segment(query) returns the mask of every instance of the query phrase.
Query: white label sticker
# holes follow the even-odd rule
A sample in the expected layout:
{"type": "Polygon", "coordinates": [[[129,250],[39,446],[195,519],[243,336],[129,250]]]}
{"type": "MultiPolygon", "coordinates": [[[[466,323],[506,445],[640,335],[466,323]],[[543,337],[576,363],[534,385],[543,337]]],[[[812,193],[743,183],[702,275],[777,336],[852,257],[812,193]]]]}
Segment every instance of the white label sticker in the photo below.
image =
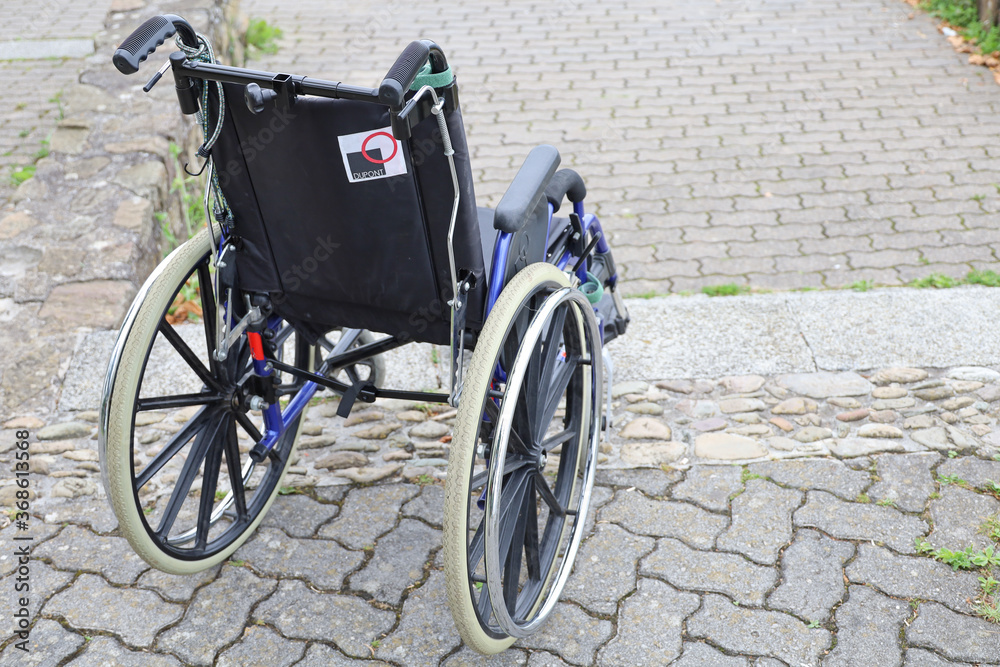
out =
{"type": "Polygon", "coordinates": [[[340,148],[349,182],[365,181],[385,178],[408,173],[401,144],[392,136],[391,126],[338,137],[340,148]]]}

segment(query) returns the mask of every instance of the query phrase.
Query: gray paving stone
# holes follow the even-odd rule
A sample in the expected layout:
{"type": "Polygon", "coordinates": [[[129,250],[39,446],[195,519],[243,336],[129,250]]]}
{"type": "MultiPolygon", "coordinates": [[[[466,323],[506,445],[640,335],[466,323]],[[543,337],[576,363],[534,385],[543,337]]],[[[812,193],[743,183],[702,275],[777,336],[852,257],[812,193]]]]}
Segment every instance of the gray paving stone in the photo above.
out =
{"type": "Polygon", "coordinates": [[[706,509],[723,512],[728,511],[729,507],[729,498],[743,488],[742,475],[742,468],[738,466],[717,466],[695,465],[686,472],[684,481],[676,485],[670,494],[674,499],[690,501],[706,509]]]}
{"type": "Polygon", "coordinates": [[[808,495],[806,504],[794,513],[794,522],[797,527],[810,527],[817,528],[834,537],[842,539],[861,540],[881,542],[902,553],[915,553],[914,540],[919,536],[925,535],[928,529],[927,524],[915,517],[903,514],[889,507],[858,503],[847,503],[826,492],[812,491],[808,495]]]}
{"type": "Polygon", "coordinates": [[[951,660],[974,662],[994,661],[1000,654],[1000,633],[996,625],[976,617],[958,614],[935,602],[925,602],[920,605],[917,617],[906,630],[905,636],[909,646],[932,649],[951,660]]]}
{"type": "Polygon", "coordinates": [[[484,656],[463,645],[461,650],[450,656],[442,663],[442,667],[523,667],[528,661],[528,654],[524,651],[512,648],[491,656],[484,656]]]}
{"type": "Polygon", "coordinates": [[[71,525],[65,528],[57,537],[44,543],[37,548],[33,555],[39,558],[50,559],[56,568],[64,570],[91,572],[103,575],[112,584],[132,584],[141,573],[150,568],[135,552],[124,538],[98,536],[86,529],[71,525]]]}
{"type": "Polygon", "coordinates": [[[792,513],[801,502],[803,494],[797,491],[782,488],[761,479],[750,479],[745,486],[746,490],[732,501],[732,525],[718,537],[717,545],[719,549],[743,554],[757,563],[768,565],[775,563],[781,548],[792,540],[792,513]]]}
{"type": "Polygon", "coordinates": [[[706,644],[686,641],[683,645],[683,653],[680,659],[673,663],[673,667],[749,667],[749,662],[746,657],[729,656],[706,644]]]}
{"type": "Polygon", "coordinates": [[[617,523],[633,533],[658,537],[675,537],[697,548],[712,548],[716,538],[728,524],[728,519],[722,516],[716,515],[686,503],[650,500],[637,491],[622,490],[616,493],[614,499],[598,512],[598,520],[617,523]]]}
{"type": "MultiPolygon", "coordinates": [[[[917,648],[910,648],[906,653],[906,658],[903,667],[950,667],[957,664],[972,667],[969,663],[957,663],[946,660],[933,652],[917,648]]],[[[996,663],[989,664],[983,663],[979,663],[979,667],[995,667],[996,663]]]]}
{"type": "Polygon", "coordinates": [[[29,571],[27,577],[15,572],[0,580],[0,588],[3,592],[1,599],[10,603],[5,609],[13,610],[19,607],[19,601],[27,593],[28,601],[29,618],[37,618],[39,610],[44,602],[73,579],[73,574],[56,570],[41,561],[31,561],[29,565],[29,571]],[[27,591],[19,591],[14,587],[26,584],[31,588],[27,591]]]}
{"type": "Polygon", "coordinates": [[[348,658],[336,650],[322,644],[310,644],[305,656],[300,662],[296,663],[296,667],[390,667],[390,663],[379,660],[359,660],[348,658]]]}
{"type": "Polygon", "coordinates": [[[595,484],[630,488],[634,487],[651,496],[664,496],[670,487],[682,478],[682,474],[678,471],[672,469],[664,470],[657,468],[640,468],[636,469],[598,469],[595,478],[595,484]]]}
{"type": "Polygon", "coordinates": [[[50,539],[60,531],[62,527],[46,524],[36,519],[31,522],[29,530],[25,531],[18,531],[13,523],[4,529],[0,530],[0,576],[5,576],[16,570],[19,564],[18,559],[14,552],[26,541],[30,544],[32,550],[40,548],[45,540],[50,539]],[[33,538],[29,540],[18,541],[13,538],[26,536],[33,538]]]}
{"type": "Polygon", "coordinates": [[[781,584],[768,598],[768,606],[774,609],[788,611],[810,621],[828,621],[832,607],[843,599],[846,587],[843,574],[843,564],[854,555],[854,546],[849,543],[835,541],[813,530],[801,529],[796,534],[794,542],[784,551],[781,563],[783,579],[781,584]]]}
{"type": "Polygon", "coordinates": [[[398,627],[382,641],[375,653],[377,658],[417,667],[428,665],[437,665],[441,659],[459,645],[460,639],[448,609],[443,572],[435,571],[421,587],[411,592],[404,603],[401,621],[398,627]]]}
{"type": "Polygon", "coordinates": [[[44,505],[36,508],[44,515],[45,523],[58,526],[64,523],[73,523],[88,526],[95,532],[99,534],[108,534],[117,527],[117,520],[106,499],[87,498],[79,497],[71,499],[43,498],[44,505]]]}
{"type": "Polygon", "coordinates": [[[598,524],[594,533],[583,544],[577,554],[573,573],[563,590],[562,599],[576,602],[588,610],[599,614],[612,615],[616,613],[619,599],[635,589],[637,564],[640,558],[649,553],[655,545],[654,539],[634,535],[614,524],[598,524]]]}
{"type": "Polygon", "coordinates": [[[534,651],[529,655],[527,667],[564,667],[568,665],[565,661],[550,653],[543,651],[534,651]]]}
{"type": "Polygon", "coordinates": [[[172,656],[157,654],[145,651],[137,651],[128,649],[112,638],[104,636],[96,636],[86,643],[85,651],[67,664],[73,667],[149,667],[180,667],[182,663],[172,656]]]}
{"type": "Polygon", "coordinates": [[[287,577],[304,578],[317,588],[328,590],[339,590],[343,584],[344,577],[364,560],[363,552],[346,550],[333,540],[292,538],[277,529],[271,528],[260,530],[246,543],[233,554],[233,560],[243,560],[257,573],[270,577],[287,577]]]}
{"type": "Polygon", "coordinates": [[[623,603],[619,618],[618,634],[598,652],[596,664],[604,666],[630,665],[666,665],[680,656],[682,628],[685,618],[700,606],[698,595],[680,592],[657,580],[644,578],[639,580],[636,592],[623,603]]]}
{"type": "Polygon", "coordinates": [[[220,654],[215,664],[219,667],[287,667],[298,662],[304,655],[306,646],[305,642],[291,641],[283,638],[269,628],[261,626],[249,626],[240,641],[220,654]]]}
{"type": "Polygon", "coordinates": [[[163,633],[157,641],[157,648],[174,653],[185,662],[200,665],[212,665],[218,651],[241,636],[247,624],[248,616],[253,605],[273,591],[278,583],[272,580],[258,578],[246,568],[226,566],[217,579],[199,591],[185,613],[182,622],[163,633]]]}
{"type": "Polygon", "coordinates": [[[353,596],[314,592],[301,581],[288,580],[280,582],[276,592],[254,610],[253,621],[259,620],[274,626],[283,636],[295,639],[314,640],[332,642],[347,655],[358,657],[371,657],[370,644],[389,630],[395,622],[395,613],[375,608],[359,598],[353,596]]]}
{"type": "Polygon", "coordinates": [[[313,536],[318,528],[339,513],[340,509],[337,505],[320,503],[303,494],[278,495],[259,526],[263,527],[279,528],[292,537],[304,538],[313,536]]]}
{"type": "Polygon", "coordinates": [[[422,486],[420,495],[406,503],[402,509],[402,515],[407,516],[413,516],[418,517],[438,528],[442,528],[444,520],[444,487],[434,484],[422,486]]]}
{"type": "Polygon", "coordinates": [[[130,646],[145,648],[150,647],[156,635],[161,629],[179,619],[185,611],[180,605],[163,602],[154,592],[129,589],[112,588],[95,574],[81,574],[71,587],[51,598],[44,608],[45,614],[64,618],[73,628],[81,630],[97,630],[115,634],[130,646]]]}
{"type": "Polygon", "coordinates": [[[613,633],[613,628],[611,622],[590,616],[574,605],[560,602],[555,607],[550,617],[537,633],[520,641],[515,645],[533,649],[539,649],[552,652],[568,663],[576,665],[594,665],[594,655],[598,648],[606,643],[613,633]]]}
{"type": "Polygon", "coordinates": [[[403,519],[393,531],[381,537],[375,547],[374,555],[361,571],[351,576],[350,588],[366,591],[378,600],[398,605],[406,588],[422,579],[431,551],[441,545],[441,532],[415,520],[403,519]]]}
{"type": "Polygon", "coordinates": [[[976,574],[969,572],[956,572],[950,566],[927,557],[898,556],[887,550],[867,544],[860,544],[857,557],[845,571],[846,576],[852,583],[867,584],[888,595],[899,598],[911,598],[936,601],[960,612],[969,612],[969,602],[980,592],[976,574]]]}
{"type": "Polygon", "coordinates": [[[936,548],[963,549],[970,545],[982,550],[991,543],[989,538],[978,530],[990,516],[1000,512],[1000,502],[990,496],[983,495],[952,485],[942,485],[939,499],[932,500],[930,504],[930,514],[934,529],[927,538],[929,543],[936,548]]]}
{"type": "Polygon", "coordinates": [[[899,642],[900,629],[910,614],[909,605],[905,602],[888,598],[864,586],[851,585],[849,589],[847,601],[838,608],[835,617],[838,629],[836,646],[823,663],[832,667],[855,666],[859,657],[864,656],[865,665],[876,667],[896,667],[901,663],[903,650],[899,642]]]}
{"type": "Polygon", "coordinates": [[[876,456],[878,482],[869,489],[868,494],[874,501],[891,501],[901,510],[911,512],[919,512],[923,510],[929,497],[936,489],[930,469],[935,464],[941,460],[941,456],[934,454],[914,454],[888,455],[876,456]]]}
{"type": "Polygon", "coordinates": [[[319,530],[318,537],[336,539],[351,549],[359,549],[374,544],[378,537],[392,528],[403,503],[416,496],[419,491],[419,486],[406,484],[386,484],[378,486],[355,488],[350,491],[337,518],[319,530]]]}
{"type": "Polygon", "coordinates": [[[955,475],[977,488],[986,488],[991,482],[1000,484],[1000,461],[988,461],[972,457],[961,457],[946,460],[937,468],[937,475],[942,476],[950,476],[955,475]]]}
{"type": "Polygon", "coordinates": [[[41,618],[31,629],[27,640],[18,639],[17,643],[10,643],[0,655],[0,667],[20,667],[26,665],[32,667],[54,667],[70,655],[77,651],[84,641],[83,637],[65,630],[58,622],[41,618]],[[22,643],[26,651],[21,650],[16,645],[22,643]]]}
{"type": "Polygon", "coordinates": [[[810,629],[803,623],[783,613],[740,608],[724,597],[716,595],[706,595],[700,609],[687,622],[688,635],[695,638],[705,638],[715,645],[736,653],[776,657],[788,664],[813,666],[818,665],[821,657],[832,642],[831,634],[826,629],[810,629]]]}
{"type": "Polygon", "coordinates": [[[763,606],[765,592],[772,588],[779,576],[775,569],[754,564],[739,555],[724,553],[693,550],[677,540],[664,538],[657,541],[657,548],[640,562],[640,574],[664,578],[672,585],[683,590],[715,592],[727,595],[741,605],[763,606]]]}
{"type": "Polygon", "coordinates": [[[863,472],[850,469],[839,460],[819,459],[817,460],[795,460],[773,461],[751,464],[749,468],[751,472],[767,477],[779,484],[804,490],[811,489],[827,491],[848,500],[854,500],[871,482],[870,476],[863,472]]]}
{"type": "Polygon", "coordinates": [[[149,588],[155,590],[168,601],[179,602],[186,602],[190,600],[196,590],[214,579],[219,573],[223,566],[219,565],[192,575],[173,575],[151,568],[140,577],[136,585],[140,588],[149,588]]]}

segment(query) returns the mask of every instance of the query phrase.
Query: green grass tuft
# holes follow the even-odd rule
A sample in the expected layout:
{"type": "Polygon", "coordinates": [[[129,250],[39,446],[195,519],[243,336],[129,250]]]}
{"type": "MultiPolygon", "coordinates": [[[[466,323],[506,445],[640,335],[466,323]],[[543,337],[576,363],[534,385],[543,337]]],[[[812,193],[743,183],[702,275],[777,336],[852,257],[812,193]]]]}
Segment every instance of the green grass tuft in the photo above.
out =
{"type": "Polygon", "coordinates": [[[701,288],[702,293],[706,294],[709,296],[732,296],[747,292],[749,288],[733,283],[729,283],[719,285],[705,286],[701,288]]]}
{"type": "Polygon", "coordinates": [[[919,288],[931,288],[940,289],[956,287],[961,284],[961,281],[944,274],[938,273],[932,273],[926,277],[913,280],[909,285],[919,288]]]}
{"type": "Polygon", "coordinates": [[[255,55],[258,53],[273,55],[279,50],[275,41],[283,36],[283,31],[279,28],[270,24],[264,19],[250,19],[246,35],[246,43],[251,49],[251,55],[255,55]]]}

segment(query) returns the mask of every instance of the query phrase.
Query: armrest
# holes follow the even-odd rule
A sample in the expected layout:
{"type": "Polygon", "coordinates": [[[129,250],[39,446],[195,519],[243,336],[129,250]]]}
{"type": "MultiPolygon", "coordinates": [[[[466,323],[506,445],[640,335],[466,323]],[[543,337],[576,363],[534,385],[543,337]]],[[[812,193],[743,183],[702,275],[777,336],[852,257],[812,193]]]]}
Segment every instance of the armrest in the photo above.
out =
{"type": "Polygon", "coordinates": [[[525,225],[540,200],[544,196],[546,188],[561,160],[558,150],[552,146],[543,144],[531,150],[497,207],[494,218],[494,226],[497,230],[508,233],[515,233],[525,225]]]}

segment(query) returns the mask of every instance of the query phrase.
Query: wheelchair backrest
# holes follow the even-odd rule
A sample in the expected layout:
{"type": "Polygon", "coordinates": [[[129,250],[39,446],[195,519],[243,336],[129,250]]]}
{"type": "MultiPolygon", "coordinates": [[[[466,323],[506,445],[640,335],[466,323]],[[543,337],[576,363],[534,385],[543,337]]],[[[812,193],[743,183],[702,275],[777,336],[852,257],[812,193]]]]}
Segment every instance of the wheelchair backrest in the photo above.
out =
{"type": "MultiPolygon", "coordinates": [[[[300,96],[288,107],[271,104],[256,114],[244,103],[244,86],[226,83],[223,129],[212,151],[220,184],[234,214],[233,234],[238,239],[237,268],[239,284],[244,291],[269,293],[279,315],[309,331],[322,332],[337,326],[365,328],[415,340],[442,343],[448,342],[451,284],[447,234],[454,198],[451,174],[437,125],[431,118],[416,126],[409,141],[393,139],[388,106],[368,102],[300,96]]],[[[484,285],[484,267],[467,144],[457,96],[447,118],[461,189],[454,244],[457,268],[473,273],[478,285],[484,285]]],[[[470,325],[482,317],[482,291],[474,291],[469,302],[470,325]]]]}

